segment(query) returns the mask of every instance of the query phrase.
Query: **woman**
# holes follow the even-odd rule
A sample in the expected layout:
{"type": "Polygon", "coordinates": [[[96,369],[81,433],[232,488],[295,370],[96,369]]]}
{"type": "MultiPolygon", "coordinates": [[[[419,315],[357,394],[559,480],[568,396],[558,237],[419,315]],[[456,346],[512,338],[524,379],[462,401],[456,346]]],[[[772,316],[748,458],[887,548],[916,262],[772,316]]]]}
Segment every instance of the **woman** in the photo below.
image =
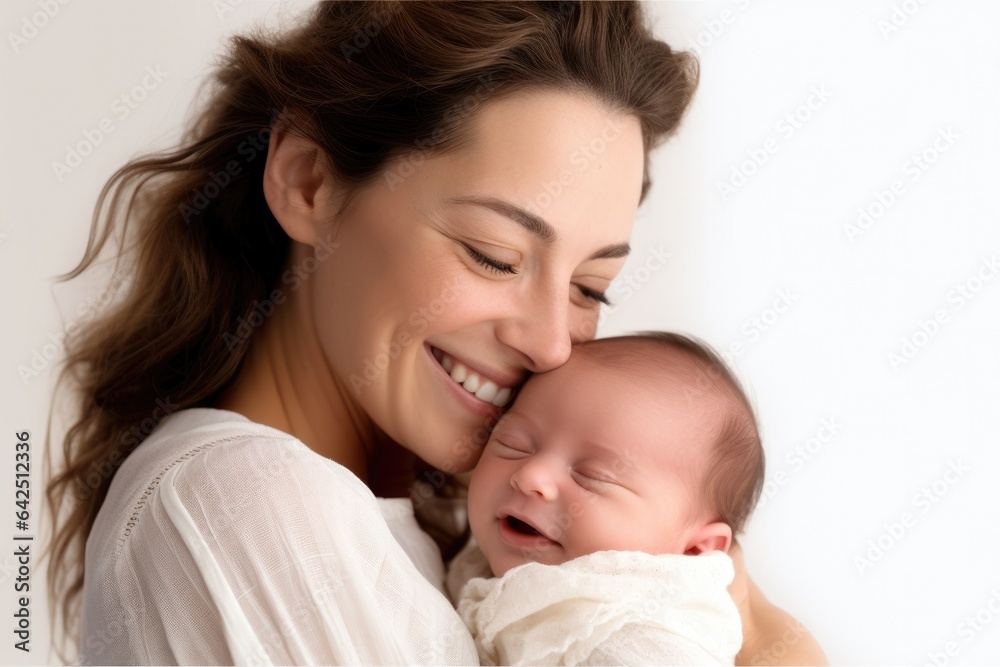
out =
{"type": "MultiPolygon", "coordinates": [[[[624,263],[634,211],[646,193],[648,152],[675,130],[696,86],[696,63],[652,38],[635,3],[337,3],[321,4],[301,28],[281,36],[237,37],[218,72],[209,104],[179,150],[126,164],[105,188],[86,255],[70,278],[90,265],[122,220],[120,279],[130,281],[119,304],[69,345],[67,372],[80,383],[81,415],[64,440],[64,469],[50,483],[50,507],[70,506],[55,539],[50,574],[68,620],[82,591],[82,659],[102,663],[470,663],[476,660],[470,639],[441,591],[441,555],[416,525],[407,493],[418,461],[436,468],[423,479],[440,488],[444,475],[472,468],[491,425],[527,374],[554,369],[567,360],[572,342],[593,337],[603,292],[624,263]]],[[[784,614],[768,605],[742,574],[733,589],[745,623],[744,663],[784,640],[791,663],[823,660],[809,636],[788,642],[784,614]]]]}

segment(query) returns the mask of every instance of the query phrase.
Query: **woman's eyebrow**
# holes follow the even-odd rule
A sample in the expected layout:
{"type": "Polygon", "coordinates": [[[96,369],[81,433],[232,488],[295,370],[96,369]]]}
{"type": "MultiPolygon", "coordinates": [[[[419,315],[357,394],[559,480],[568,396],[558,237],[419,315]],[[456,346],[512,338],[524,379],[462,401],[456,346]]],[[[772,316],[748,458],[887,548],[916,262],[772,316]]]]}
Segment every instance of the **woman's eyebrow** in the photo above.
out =
{"type": "Polygon", "coordinates": [[[629,243],[621,243],[619,244],[610,244],[591,254],[588,260],[610,258],[619,258],[628,256],[631,249],[629,243]]]}
{"type": "Polygon", "coordinates": [[[509,202],[491,197],[466,196],[468,197],[457,197],[450,199],[451,203],[460,204],[472,204],[484,207],[494,211],[516,222],[543,241],[547,246],[555,242],[557,235],[553,227],[543,219],[509,202]]]}
{"type": "MultiPolygon", "coordinates": [[[[552,245],[557,239],[556,231],[551,225],[541,218],[509,202],[493,197],[466,196],[452,198],[450,202],[456,204],[472,204],[484,207],[494,211],[521,225],[547,245],[552,245]]],[[[606,245],[589,256],[588,260],[608,258],[618,258],[627,256],[631,250],[628,243],[606,245]]]]}

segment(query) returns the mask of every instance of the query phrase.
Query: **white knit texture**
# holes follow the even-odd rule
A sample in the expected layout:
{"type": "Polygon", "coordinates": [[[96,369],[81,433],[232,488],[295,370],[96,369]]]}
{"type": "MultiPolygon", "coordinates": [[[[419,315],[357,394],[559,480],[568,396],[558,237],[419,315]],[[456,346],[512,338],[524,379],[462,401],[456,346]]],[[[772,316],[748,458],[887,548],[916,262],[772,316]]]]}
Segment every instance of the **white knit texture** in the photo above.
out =
{"type": "Polygon", "coordinates": [[[191,408],[171,415],[129,456],[118,471],[87,542],[81,646],[84,662],[97,664],[476,664],[475,645],[443,592],[443,567],[435,545],[416,525],[409,499],[379,499],[348,469],[316,453],[295,438],[227,411],[191,408]]]}

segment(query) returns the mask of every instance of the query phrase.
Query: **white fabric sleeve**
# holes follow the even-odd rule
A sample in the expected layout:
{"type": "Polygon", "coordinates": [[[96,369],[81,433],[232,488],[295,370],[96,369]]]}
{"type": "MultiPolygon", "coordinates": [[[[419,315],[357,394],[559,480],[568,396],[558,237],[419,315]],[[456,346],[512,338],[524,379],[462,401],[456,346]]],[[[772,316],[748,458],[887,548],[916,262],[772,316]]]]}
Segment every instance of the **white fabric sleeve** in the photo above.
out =
{"type": "Polygon", "coordinates": [[[180,649],[174,656],[184,662],[254,664],[475,664],[475,649],[468,632],[446,598],[422,576],[393,537],[370,490],[342,465],[318,456],[297,440],[243,439],[218,444],[172,467],[161,479],[130,539],[140,542],[131,550],[144,557],[132,559],[138,580],[170,582],[151,596],[143,595],[144,615],[170,619],[167,640],[171,645],[197,638],[211,650],[180,649]],[[228,658],[216,649],[220,643],[228,650],[228,658]],[[188,607],[198,607],[199,614],[187,614],[188,607]]]}
{"type": "Polygon", "coordinates": [[[500,578],[474,578],[463,588],[457,608],[475,638],[482,665],[715,664],[732,665],[742,642],[740,616],[726,589],[734,575],[731,559],[721,551],[702,556],[652,555],[636,552],[602,551],[556,565],[529,563],[513,568],[500,578]]]}
{"type": "Polygon", "coordinates": [[[450,598],[457,607],[463,588],[473,578],[489,578],[493,577],[488,561],[479,548],[475,536],[470,536],[467,542],[455,557],[448,563],[445,580],[445,588],[450,598]]]}

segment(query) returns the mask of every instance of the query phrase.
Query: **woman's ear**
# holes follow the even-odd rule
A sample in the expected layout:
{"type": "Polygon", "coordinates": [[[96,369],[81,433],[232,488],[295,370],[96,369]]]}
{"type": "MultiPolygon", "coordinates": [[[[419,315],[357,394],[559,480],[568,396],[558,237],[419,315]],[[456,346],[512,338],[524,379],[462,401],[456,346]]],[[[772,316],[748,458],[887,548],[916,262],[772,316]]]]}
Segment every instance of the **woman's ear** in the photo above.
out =
{"type": "Polygon", "coordinates": [[[319,235],[319,226],[323,220],[330,220],[330,212],[325,208],[330,202],[329,197],[332,192],[332,178],[321,163],[319,146],[292,132],[282,122],[276,122],[270,134],[263,181],[264,195],[270,210],[287,235],[293,240],[306,245],[314,246],[319,235]]]}
{"type": "Polygon", "coordinates": [[[705,525],[695,531],[689,539],[684,551],[684,555],[697,555],[713,551],[720,551],[727,552],[732,541],[732,531],[729,525],[723,522],[712,522],[705,525]]]}

